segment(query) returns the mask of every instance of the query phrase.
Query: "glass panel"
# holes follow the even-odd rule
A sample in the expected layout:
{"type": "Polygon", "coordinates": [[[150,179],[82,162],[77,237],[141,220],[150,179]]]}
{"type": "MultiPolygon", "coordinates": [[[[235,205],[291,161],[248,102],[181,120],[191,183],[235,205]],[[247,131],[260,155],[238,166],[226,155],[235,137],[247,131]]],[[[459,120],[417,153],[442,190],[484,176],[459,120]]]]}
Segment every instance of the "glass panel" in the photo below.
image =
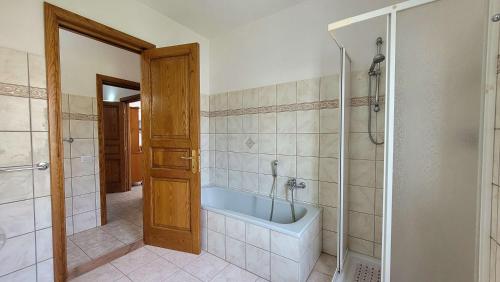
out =
{"type": "Polygon", "coordinates": [[[391,281],[474,281],[476,220],[478,173],[478,143],[481,109],[481,82],[484,27],[487,18],[484,1],[443,0],[434,3],[400,12],[397,16],[396,79],[394,133],[394,173],[391,276],[391,281]]]}

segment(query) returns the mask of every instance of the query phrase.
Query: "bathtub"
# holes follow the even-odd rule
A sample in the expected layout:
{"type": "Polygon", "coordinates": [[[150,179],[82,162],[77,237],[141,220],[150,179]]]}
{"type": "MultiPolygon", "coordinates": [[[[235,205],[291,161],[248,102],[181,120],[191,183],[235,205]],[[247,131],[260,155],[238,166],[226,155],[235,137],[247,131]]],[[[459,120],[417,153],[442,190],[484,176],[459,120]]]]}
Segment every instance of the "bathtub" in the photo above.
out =
{"type": "Polygon", "coordinates": [[[306,281],[308,276],[321,252],[321,237],[320,233],[321,221],[321,214],[319,209],[313,206],[295,203],[296,221],[292,222],[290,203],[276,198],[274,209],[273,222],[269,221],[271,206],[271,201],[269,197],[223,188],[210,186],[202,188],[202,212],[201,216],[202,236],[202,248],[206,251],[257,275],[265,279],[273,281],[306,281]]]}

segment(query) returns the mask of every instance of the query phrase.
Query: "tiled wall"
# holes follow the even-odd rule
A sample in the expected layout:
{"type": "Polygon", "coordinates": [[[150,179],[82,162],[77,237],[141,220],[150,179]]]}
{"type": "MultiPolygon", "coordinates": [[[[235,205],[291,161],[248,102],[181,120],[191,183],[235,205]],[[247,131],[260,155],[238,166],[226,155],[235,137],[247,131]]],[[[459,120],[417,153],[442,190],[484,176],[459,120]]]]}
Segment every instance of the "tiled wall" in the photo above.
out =
{"type": "Polygon", "coordinates": [[[500,281],[500,225],[499,221],[500,217],[499,200],[500,178],[499,174],[500,168],[500,96],[498,92],[500,85],[500,55],[498,62],[497,79],[496,108],[494,147],[492,182],[491,224],[490,239],[490,281],[500,281]]]}
{"type": "MultiPolygon", "coordinates": [[[[290,198],[285,186],[288,177],[295,177],[307,185],[307,189],[297,191],[295,200],[320,206],[323,211],[322,235],[324,252],[336,255],[338,176],[338,141],[339,115],[338,102],[339,92],[338,75],[323,77],[239,91],[210,95],[209,150],[210,183],[214,185],[268,195],[272,186],[271,161],[278,159],[278,196],[282,198],[290,198]]],[[[367,133],[368,116],[367,81],[366,72],[353,73],[352,97],[350,170],[349,233],[349,249],[371,256],[380,257],[382,202],[383,145],[376,146],[370,143],[367,133]]],[[[383,137],[383,114],[373,114],[373,129],[380,141],[383,137]]]]}
{"type": "MultiPolygon", "coordinates": [[[[0,172],[0,232],[5,232],[8,238],[4,247],[0,249],[0,281],[53,281],[53,275],[50,184],[50,169],[43,171],[36,171],[0,172]]],[[[0,167],[22,166],[35,164],[42,161],[49,161],[47,109],[47,98],[45,88],[45,63],[43,57],[5,48],[0,49],[0,167]]]]}
{"type": "Polygon", "coordinates": [[[84,96],[69,94],[64,94],[62,98],[63,123],[63,138],[74,138],[72,143],[64,141],[64,159],[66,223],[66,232],[68,236],[100,225],[100,198],[98,144],[97,109],[96,97],[84,96]]]}
{"type": "Polygon", "coordinates": [[[278,196],[282,198],[290,198],[284,186],[289,177],[295,177],[307,184],[306,190],[297,191],[296,200],[321,206],[323,210],[323,248],[325,252],[336,255],[337,195],[338,145],[338,76],[324,77],[210,96],[210,155],[209,160],[211,169],[210,182],[218,186],[247,191],[264,195],[269,195],[272,183],[271,161],[277,159],[279,163],[278,168],[278,196]]]}
{"type": "MultiPolygon", "coordinates": [[[[351,112],[349,146],[349,182],[350,186],[349,195],[349,236],[348,245],[349,249],[364,254],[380,258],[381,254],[383,175],[384,145],[376,145],[371,142],[368,135],[368,75],[366,71],[351,73],[351,112]]],[[[384,96],[382,96],[380,101],[381,109],[377,114],[372,111],[372,134],[379,143],[384,140],[384,96]]],[[[385,94],[385,88],[382,83],[380,91],[381,95],[385,94]]],[[[381,82],[385,81],[385,77],[381,76],[381,82]]]]}

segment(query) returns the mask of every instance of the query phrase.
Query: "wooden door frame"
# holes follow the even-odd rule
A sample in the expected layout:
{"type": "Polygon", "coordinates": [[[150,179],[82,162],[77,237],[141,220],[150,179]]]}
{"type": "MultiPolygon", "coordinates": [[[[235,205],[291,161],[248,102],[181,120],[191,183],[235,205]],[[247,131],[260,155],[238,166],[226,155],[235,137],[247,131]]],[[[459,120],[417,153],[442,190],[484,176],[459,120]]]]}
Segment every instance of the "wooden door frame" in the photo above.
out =
{"type": "Polygon", "coordinates": [[[67,259],[65,217],[65,206],[63,160],[62,129],[62,110],[60,106],[62,97],[61,84],[61,75],[59,29],[63,29],[139,54],[145,50],[155,48],[155,45],[74,13],[44,2],[44,21],[45,43],[46,75],[48,103],[49,138],[50,161],[51,167],[50,175],[51,185],[52,219],[54,278],[55,282],[64,282],[67,276],[67,259]]]}
{"type": "MultiPolygon", "coordinates": [[[[101,74],[96,74],[96,93],[98,120],[99,156],[100,193],[101,225],[105,225],[107,222],[107,210],[106,193],[107,195],[105,172],[105,157],[104,134],[103,103],[104,105],[103,96],[103,88],[105,85],[140,91],[140,83],[101,74]]],[[[129,138],[128,130],[125,125],[122,132],[124,141],[125,141],[123,154],[125,166],[126,167],[122,168],[125,172],[126,178],[124,182],[127,187],[130,187],[129,170],[129,159],[128,155],[129,149],[129,138]]],[[[123,109],[124,124],[128,124],[128,111],[124,109],[123,104],[120,108],[121,112],[123,109]]],[[[126,104],[128,100],[132,101],[134,99],[138,96],[140,101],[140,94],[131,96],[129,96],[134,98],[124,97],[129,99],[120,99],[119,103],[126,104]]]]}

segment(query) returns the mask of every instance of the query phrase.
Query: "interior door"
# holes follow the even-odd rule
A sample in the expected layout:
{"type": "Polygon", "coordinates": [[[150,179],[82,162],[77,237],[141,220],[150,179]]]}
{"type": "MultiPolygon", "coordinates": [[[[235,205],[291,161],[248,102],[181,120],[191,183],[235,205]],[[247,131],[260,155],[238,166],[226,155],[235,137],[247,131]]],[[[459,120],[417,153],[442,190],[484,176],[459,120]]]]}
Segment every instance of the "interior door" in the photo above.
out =
{"type": "Polygon", "coordinates": [[[129,190],[126,184],[126,180],[124,152],[125,148],[124,127],[124,110],[121,102],[103,102],[104,143],[105,172],[106,188],[106,193],[124,192],[129,190]]]}
{"type": "Polygon", "coordinates": [[[129,134],[130,140],[129,142],[130,146],[130,176],[131,182],[137,183],[143,181],[143,159],[142,144],[139,144],[140,137],[139,130],[140,132],[139,117],[139,108],[135,107],[129,107],[129,134]]]}
{"type": "Polygon", "coordinates": [[[200,124],[199,59],[199,44],[190,44],[146,50],[142,55],[142,111],[143,149],[145,162],[144,177],[144,240],[146,244],[194,253],[200,253],[200,211],[201,199],[199,153],[200,124]]]}

